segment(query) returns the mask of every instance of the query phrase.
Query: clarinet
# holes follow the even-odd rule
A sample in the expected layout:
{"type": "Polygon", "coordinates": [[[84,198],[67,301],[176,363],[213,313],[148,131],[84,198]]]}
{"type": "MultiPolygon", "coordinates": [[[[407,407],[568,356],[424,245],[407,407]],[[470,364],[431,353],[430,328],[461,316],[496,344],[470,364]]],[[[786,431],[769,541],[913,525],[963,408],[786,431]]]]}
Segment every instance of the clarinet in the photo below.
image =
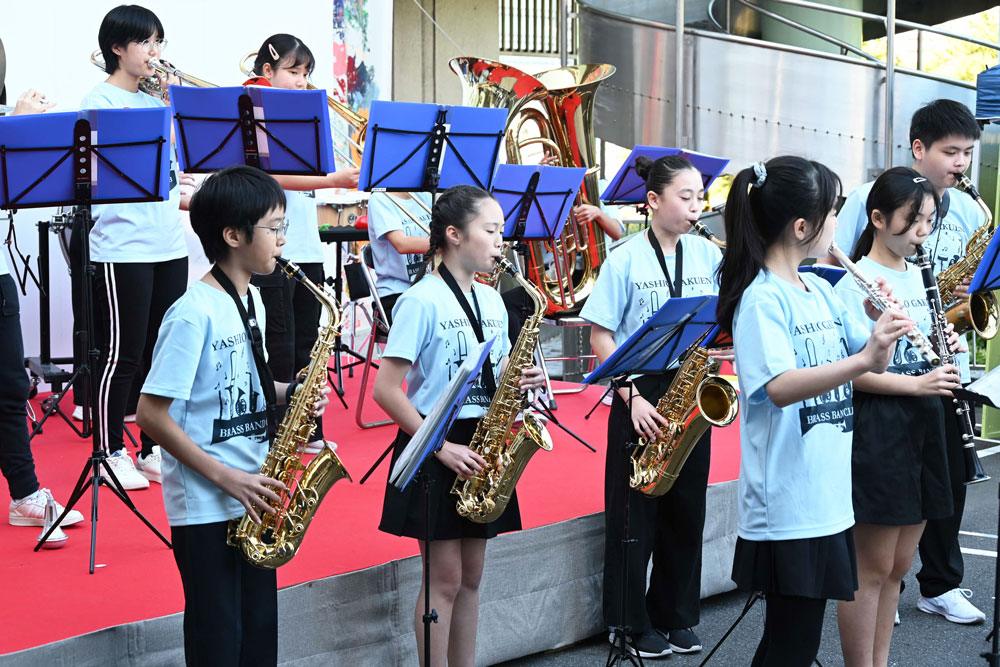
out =
{"type": "MultiPolygon", "coordinates": [[[[955,356],[949,348],[945,331],[947,323],[934,271],[932,262],[921,246],[917,246],[916,253],[930,309],[932,322],[932,337],[935,341],[942,364],[954,364],[955,356]]],[[[953,397],[953,402],[960,426],[965,470],[965,484],[969,485],[991,479],[985,472],[975,447],[974,434],[970,404],[966,401],[953,397]]]]}

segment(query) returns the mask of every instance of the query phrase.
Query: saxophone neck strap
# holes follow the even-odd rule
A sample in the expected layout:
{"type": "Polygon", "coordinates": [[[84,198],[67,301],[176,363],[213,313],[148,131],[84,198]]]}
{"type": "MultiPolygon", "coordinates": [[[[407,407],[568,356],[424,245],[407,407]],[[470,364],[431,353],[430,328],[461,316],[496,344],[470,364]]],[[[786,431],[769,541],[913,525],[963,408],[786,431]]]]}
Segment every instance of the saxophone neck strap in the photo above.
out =
{"type": "Polygon", "coordinates": [[[664,254],[651,225],[648,230],[648,239],[655,253],[667,283],[669,293],[671,298],[675,298],[681,296],[683,275],[683,244],[681,238],[678,238],[675,251],[676,255],[675,268],[676,275],[672,279],[667,267],[664,254]]]}
{"type": "Polygon", "coordinates": [[[247,297],[248,306],[245,307],[232,281],[218,265],[213,265],[211,273],[223,289],[227,292],[234,302],[243,322],[246,333],[251,344],[251,348],[262,390],[267,403],[269,437],[273,437],[276,423],[275,412],[277,401],[273,376],[267,363],[264,352],[263,335],[256,319],[254,299],[248,290],[247,297]]]}
{"type": "MultiPolygon", "coordinates": [[[[473,303],[475,306],[475,314],[468,299],[462,292],[456,280],[445,264],[441,263],[438,269],[442,278],[453,294],[466,315],[478,341],[484,344],[485,338],[481,323],[482,317],[474,286],[471,293],[473,303]]],[[[481,376],[483,386],[492,399],[497,390],[494,370],[489,355],[486,356],[481,376]]]]}

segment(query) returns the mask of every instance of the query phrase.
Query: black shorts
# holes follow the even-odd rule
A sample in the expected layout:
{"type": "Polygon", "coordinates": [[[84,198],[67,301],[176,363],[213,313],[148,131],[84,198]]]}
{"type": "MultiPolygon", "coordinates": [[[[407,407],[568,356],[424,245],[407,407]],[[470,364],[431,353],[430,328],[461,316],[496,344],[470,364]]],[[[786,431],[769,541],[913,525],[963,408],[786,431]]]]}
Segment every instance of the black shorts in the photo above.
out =
{"type": "Polygon", "coordinates": [[[855,518],[858,523],[881,525],[916,525],[927,519],[945,518],[954,514],[946,446],[959,446],[955,443],[947,444],[944,426],[944,408],[939,397],[890,396],[854,391],[855,425],[852,454],[852,490],[855,518]]]}
{"type": "MultiPolygon", "coordinates": [[[[465,538],[478,538],[489,539],[501,533],[521,530],[521,523],[516,492],[512,496],[503,514],[495,521],[485,524],[475,523],[458,515],[456,507],[457,496],[450,493],[457,476],[432,455],[424,462],[422,470],[430,476],[429,501],[429,535],[431,540],[441,540],[465,538]]],[[[418,475],[401,491],[387,482],[379,530],[392,534],[425,540],[424,501],[424,488],[418,475]]],[[[474,435],[478,419],[459,419],[453,424],[446,439],[457,444],[468,444],[474,435]]],[[[400,429],[393,444],[392,465],[396,462],[411,437],[400,429]]]]}

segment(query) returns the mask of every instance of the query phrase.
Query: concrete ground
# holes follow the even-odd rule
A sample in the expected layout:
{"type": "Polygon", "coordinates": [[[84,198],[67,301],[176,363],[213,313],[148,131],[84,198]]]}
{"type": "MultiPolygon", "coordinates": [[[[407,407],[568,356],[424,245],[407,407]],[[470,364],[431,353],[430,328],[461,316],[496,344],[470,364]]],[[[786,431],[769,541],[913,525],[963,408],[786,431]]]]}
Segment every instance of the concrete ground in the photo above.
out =
{"type": "MultiPolygon", "coordinates": [[[[1000,479],[1000,458],[987,446],[980,445],[980,455],[991,480],[969,487],[960,541],[964,554],[966,571],[963,586],[973,591],[972,602],[987,614],[987,623],[979,626],[964,626],[951,623],[939,616],[922,613],[916,607],[919,594],[915,573],[919,567],[919,555],[907,578],[899,609],[902,624],[895,629],[890,655],[889,666],[970,667],[989,664],[979,655],[991,647],[986,639],[992,614],[995,564],[997,555],[998,483],[1000,479]]],[[[734,592],[703,600],[701,622],[696,630],[706,647],[700,654],[675,655],[666,660],[646,660],[647,665],[665,664],[696,667],[738,616],[746,601],[746,595],[734,592]]],[[[607,635],[603,634],[567,648],[503,663],[504,667],[575,667],[581,665],[605,665],[608,652],[607,635]]],[[[722,667],[749,665],[763,628],[763,606],[758,602],[708,664],[722,667]]],[[[819,660],[824,667],[843,665],[834,603],[828,603],[819,660]]]]}

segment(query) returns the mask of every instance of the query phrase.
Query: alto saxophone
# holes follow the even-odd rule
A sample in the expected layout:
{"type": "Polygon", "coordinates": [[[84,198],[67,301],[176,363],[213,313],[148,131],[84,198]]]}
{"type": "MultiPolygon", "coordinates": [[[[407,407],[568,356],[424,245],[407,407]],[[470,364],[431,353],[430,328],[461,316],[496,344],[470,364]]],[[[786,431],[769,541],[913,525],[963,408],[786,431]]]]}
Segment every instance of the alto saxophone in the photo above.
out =
{"type": "Polygon", "coordinates": [[[546,302],[534,284],[526,280],[507,259],[500,256],[494,273],[507,272],[524,288],[533,302],[534,312],[526,321],[510,353],[506,368],[498,383],[496,393],[485,415],[479,422],[469,447],[486,461],[486,465],[475,475],[465,480],[456,479],[451,492],[458,496],[457,510],[460,515],[474,522],[487,523],[496,519],[503,513],[530,458],[540,449],[548,451],[552,450],[552,440],[543,423],[533,412],[524,409],[522,428],[512,436],[511,431],[516,415],[523,407],[522,392],[518,385],[524,370],[533,364],[541,320],[546,310],[546,302]]]}
{"type": "Polygon", "coordinates": [[[717,375],[720,363],[709,356],[707,348],[701,346],[707,331],[688,351],[668,390],[657,403],[656,411],[670,423],[657,438],[649,442],[640,437],[639,446],[632,454],[633,473],[630,479],[631,487],[648,496],[656,497],[667,493],[675,482],[694,447],[709,426],[723,427],[732,423],[738,414],[739,408],[738,393],[730,383],[717,375]]]}
{"type": "Polygon", "coordinates": [[[969,295],[967,299],[961,301],[954,296],[954,289],[966,279],[972,278],[980,263],[991,240],[994,230],[992,214],[970,179],[963,174],[956,174],[958,181],[957,188],[973,197],[986,216],[986,221],[971,237],[966,247],[966,256],[942,271],[937,277],[938,288],[947,321],[953,324],[955,332],[961,334],[973,328],[982,339],[992,339],[1000,330],[1000,304],[992,290],[981,290],[969,295]]]}
{"type": "Polygon", "coordinates": [[[229,521],[228,544],[238,548],[250,563],[262,568],[276,568],[288,562],[297,552],[305,533],[323,497],[338,480],[350,477],[333,448],[325,441],[323,450],[305,467],[302,462],[304,446],[309,442],[316,427],[311,411],[327,382],[327,367],[339,330],[341,313],[336,301],[326,290],[310,281],[296,264],[278,257],[278,263],[287,277],[296,279],[319,300],[328,317],[328,323],[323,326],[310,354],[310,362],[303,379],[289,404],[274,441],[260,470],[260,474],[280,480],[289,490],[279,493],[280,501],[268,501],[268,505],[277,511],[273,514],[259,512],[261,523],[256,525],[247,513],[242,518],[229,521]]]}

